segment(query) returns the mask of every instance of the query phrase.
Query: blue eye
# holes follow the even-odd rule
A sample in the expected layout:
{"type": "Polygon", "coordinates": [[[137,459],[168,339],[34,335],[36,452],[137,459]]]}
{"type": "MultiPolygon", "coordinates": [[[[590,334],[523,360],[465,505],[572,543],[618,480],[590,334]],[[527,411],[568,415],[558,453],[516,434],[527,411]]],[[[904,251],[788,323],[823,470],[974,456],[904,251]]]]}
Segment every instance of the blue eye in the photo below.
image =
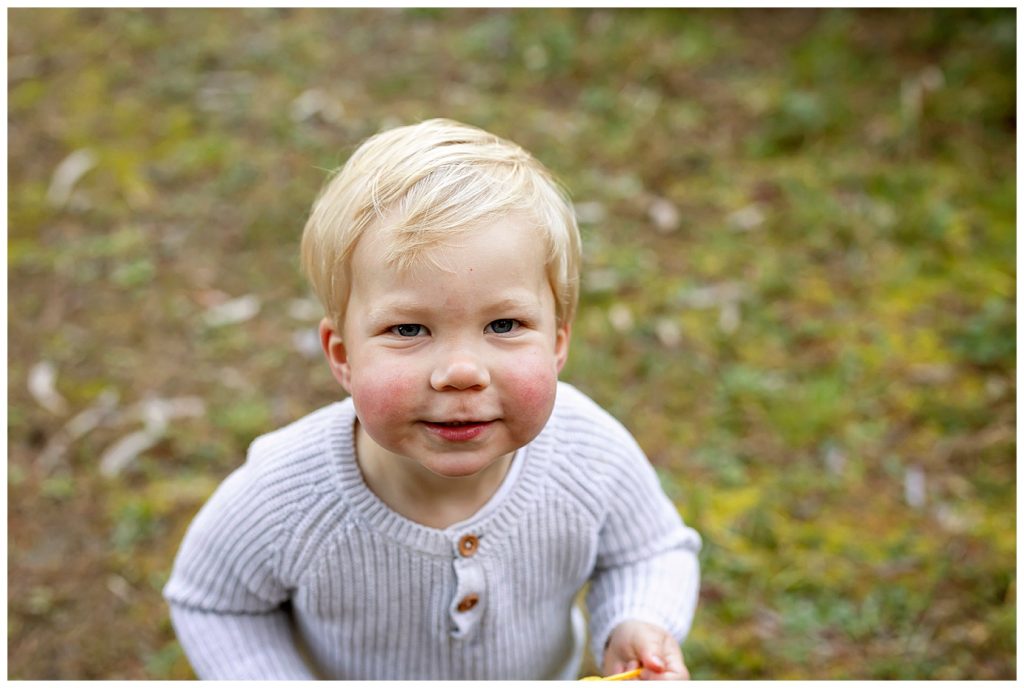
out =
{"type": "Polygon", "coordinates": [[[395,334],[402,337],[416,337],[426,330],[422,325],[414,324],[401,324],[391,328],[390,331],[395,334]]]}
{"type": "Polygon", "coordinates": [[[500,319],[492,322],[487,326],[496,334],[504,334],[512,332],[520,323],[514,319],[500,319]]]}

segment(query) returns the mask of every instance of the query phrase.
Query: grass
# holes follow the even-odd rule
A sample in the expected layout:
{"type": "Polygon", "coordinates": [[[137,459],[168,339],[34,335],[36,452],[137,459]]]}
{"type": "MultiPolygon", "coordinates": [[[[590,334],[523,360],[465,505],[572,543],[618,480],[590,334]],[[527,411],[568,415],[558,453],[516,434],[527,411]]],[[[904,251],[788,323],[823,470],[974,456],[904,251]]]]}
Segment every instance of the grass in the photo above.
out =
{"type": "Polygon", "coordinates": [[[12,679],[158,679],[191,677],[158,595],[186,525],[219,480],[241,461],[250,439],[340,396],[323,362],[294,345],[316,323],[296,261],[299,232],[326,170],[341,164],[361,139],[385,127],[442,114],[488,128],[532,150],[566,182],[580,208],[585,246],[584,287],[565,378],[586,391],[634,430],[684,517],[705,537],[701,606],[684,650],[694,678],[1009,679],[1016,675],[1015,387],[1016,349],[1015,15],[1012,10],[166,10],[12,9],[9,13],[8,671],[12,679]],[[98,473],[100,455],[142,422],[125,412],[74,439],[51,468],[37,459],[70,419],[109,389],[118,391],[121,412],[148,398],[201,397],[204,415],[171,419],[169,432],[115,478],[98,473]],[[27,391],[29,372],[40,360],[54,363],[67,410],[58,415],[42,408],[27,391]],[[47,200],[55,170],[72,152],[86,149],[96,160],[59,207],[47,200]],[[235,325],[203,325],[210,306],[246,294],[259,299],[259,314],[235,325]]]}

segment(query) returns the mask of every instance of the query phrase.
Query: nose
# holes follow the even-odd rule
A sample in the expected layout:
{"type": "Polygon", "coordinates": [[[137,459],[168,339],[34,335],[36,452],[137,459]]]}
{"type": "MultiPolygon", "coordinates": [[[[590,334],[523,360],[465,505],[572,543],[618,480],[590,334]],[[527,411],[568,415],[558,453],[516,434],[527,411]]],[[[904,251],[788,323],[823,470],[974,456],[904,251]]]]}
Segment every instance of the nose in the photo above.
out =
{"type": "Polygon", "coordinates": [[[432,388],[438,391],[457,390],[484,389],[490,384],[490,377],[486,366],[475,356],[470,351],[453,351],[442,358],[434,368],[432,372],[430,381],[432,388]]]}

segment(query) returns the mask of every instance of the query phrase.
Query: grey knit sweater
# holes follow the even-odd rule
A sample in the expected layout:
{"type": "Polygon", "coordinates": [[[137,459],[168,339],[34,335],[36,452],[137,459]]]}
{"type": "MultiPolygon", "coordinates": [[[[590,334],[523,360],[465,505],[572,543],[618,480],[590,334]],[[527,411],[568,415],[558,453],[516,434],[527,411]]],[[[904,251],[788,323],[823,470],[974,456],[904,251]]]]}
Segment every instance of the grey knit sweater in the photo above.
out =
{"type": "Polygon", "coordinates": [[[225,480],[194,520],[183,542],[164,593],[181,644],[200,678],[261,679],[575,679],[583,649],[583,618],[573,601],[586,582],[592,648],[599,663],[611,629],[628,618],[663,625],[681,642],[691,626],[699,584],[699,534],[684,525],[638,445],[621,425],[575,388],[560,382],[554,412],[540,436],[517,452],[499,491],[471,518],[442,530],[421,526],[393,512],[366,487],[355,459],[353,429],[355,413],[350,399],[327,406],[279,430],[256,439],[244,464],[225,480]]]}

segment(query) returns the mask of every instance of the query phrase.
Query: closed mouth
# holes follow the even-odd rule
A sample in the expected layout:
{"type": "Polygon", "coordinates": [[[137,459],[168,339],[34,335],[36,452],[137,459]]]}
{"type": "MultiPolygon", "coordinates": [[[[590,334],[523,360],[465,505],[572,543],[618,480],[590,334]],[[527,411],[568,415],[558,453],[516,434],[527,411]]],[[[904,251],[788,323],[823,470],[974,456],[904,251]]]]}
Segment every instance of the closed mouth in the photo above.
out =
{"type": "Polygon", "coordinates": [[[461,443],[474,441],[487,436],[486,434],[494,421],[448,421],[440,422],[424,421],[424,425],[432,434],[446,442],[461,443]]]}
{"type": "Polygon", "coordinates": [[[460,427],[470,425],[478,425],[487,423],[491,421],[477,420],[468,420],[464,421],[426,421],[428,424],[449,427],[460,427]]]}

